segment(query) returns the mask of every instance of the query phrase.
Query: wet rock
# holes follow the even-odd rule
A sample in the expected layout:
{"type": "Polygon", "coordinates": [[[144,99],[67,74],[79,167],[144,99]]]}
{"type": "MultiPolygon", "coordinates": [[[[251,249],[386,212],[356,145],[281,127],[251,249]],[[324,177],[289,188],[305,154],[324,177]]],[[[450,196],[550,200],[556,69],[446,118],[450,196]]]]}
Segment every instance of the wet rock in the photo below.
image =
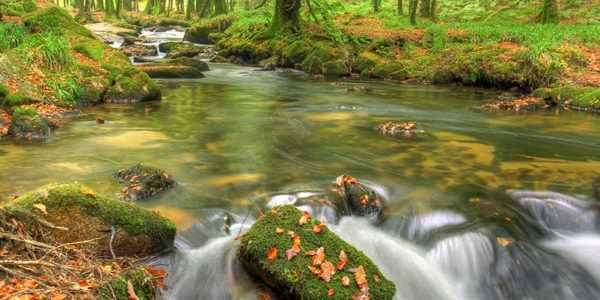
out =
{"type": "Polygon", "coordinates": [[[354,87],[349,87],[345,89],[346,91],[355,92],[372,92],[373,90],[372,88],[360,86],[352,86],[354,87]]]}
{"type": "Polygon", "coordinates": [[[184,37],[184,41],[189,41],[195,43],[206,44],[210,44],[211,40],[209,36],[212,33],[221,33],[225,31],[229,27],[236,17],[227,15],[223,15],[209,20],[204,20],[188,28],[185,33],[184,37]]]}
{"type": "Polygon", "coordinates": [[[200,71],[208,70],[208,66],[205,62],[187,57],[180,57],[175,59],[163,62],[135,66],[140,70],[146,72],[152,78],[203,78],[204,74],[200,71]]]}
{"type": "Polygon", "coordinates": [[[110,85],[109,79],[104,77],[98,76],[90,76],[83,79],[80,84],[85,91],[81,97],[79,101],[83,106],[94,105],[101,103],[110,85]]]}
{"type": "Polygon", "coordinates": [[[123,36],[123,42],[121,46],[122,47],[130,46],[135,44],[138,43],[149,43],[152,41],[149,39],[144,37],[140,37],[132,35],[125,35],[127,36],[123,36]]]}
{"type": "Polygon", "coordinates": [[[32,138],[48,138],[50,129],[48,124],[37,112],[36,108],[22,108],[20,107],[14,111],[12,116],[12,120],[8,129],[9,134],[17,137],[32,138]]]}
{"type": "Polygon", "coordinates": [[[374,68],[378,63],[378,62],[384,60],[375,54],[368,52],[361,52],[356,58],[352,67],[353,71],[357,73],[360,73],[364,71],[368,71],[374,68]]]}
{"type": "Polygon", "coordinates": [[[175,187],[177,184],[173,178],[163,170],[142,164],[139,164],[127,169],[123,169],[119,170],[113,174],[116,179],[124,184],[124,188],[122,189],[123,199],[130,201],[141,200],[149,197],[159,192],[175,187]]]}
{"type": "Polygon", "coordinates": [[[158,48],[160,52],[167,52],[166,58],[190,57],[194,57],[201,53],[205,51],[205,47],[199,47],[195,45],[190,43],[180,42],[166,42],[159,44],[159,48],[158,48]]]}
{"type": "Polygon", "coordinates": [[[290,205],[283,205],[265,213],[242,238],[237,253],[237,257],[249,273],[263,281],[276,293],[286,299],[349,299],[362,296],[374,299],[392,299],[395,294],[395,285],[384,277],[375,264],[365,255],[330,231],[324,224],[290,205]],[[344,285],[344,276],[348,282],[344,285]]]}
{"type": "Polygon", "coordinates": [[[173,89],[178,88],[181,86],[179,83],[172,81],[163,81],[165,82],[160,82],[161,87],[169,89],[173,89]]]}
{"type": "Polygon", "coordinates": [[[102,118],[104,117],[101,116],[97,117],[96,122],[98,124],[104,124],[107,122],[102,118]]]}
{"type": "Polygon", "coordinates": [[[279,56],[272,56],[268,58],[263,60],[258,63],[259,66],[262,67],[259,71],[275,71],[278,64],[279,58],[279,56]]]}
{"type": "Polygon", "coordinates": [[[133,61],[139,63],[144,63],[155,62],[155,60],[143,57],[135,57],[134,56],[133,61]]]}
{"type": "Polygon", "coordinates": [[[383,124],[379,124],[377,129],[380,133],[385,134],[403,134],[410,137],[415,134],[424,133],[424,131],[419,125],[411,121],[407,121],[401,124],[399,122],[398,124],[390,122],[383,124]]]}
{"type": "Polygon", "coordinates": [[[158,54],[158,49],[153,45],[147,45],[136,44],[127,46],[121,48],[121,52],[128,56],[157,56],[158,54]]]}
{"type": "Polygon", "coordinates": [[[544,108],[546,104],[543,99],[539,98],[529,97],[531,98],[525,98],[514,100],[504,100],[492,103],[486,103],[482,105],[482,109],[493,110],[512,110],[516,111],[525,110],[535,110],[544,108]]]}
{"type": "Polygon", "coordinates": [[[109,103],[132,103],[155,100],[161,100],[161,93],[157,83],[152,80],[147,74],[135,68],[128,68],[115,77],[115,82],[108,90],[106,94],[105,101],[109,103]]]}
{"type": "Polygon", "coordinates": [[[169,220],[140,207],[95,193],[88,187],[74,183],[55,183],[43,187],[35,191],[30,192],[7,204],[7,209],[25,208],[56,225],[68,228],[68,231],[55,230],[51,233],[63,243],[97,239],[93,244],[93,251],[102,256],[110,256],[110,248],[111,228],[121,231],[114,236],[112,247],[116,256],[139,256],[155,254],[172,248],[176,230],[174,224],[169,220]],[[47,214],[36,208],[39,204],[43,205],[47,214]]]}
{"type": "Polygon", "coordinates": [[[217,62],[224,63],[228,62],[228,59],[220,55],[217,55],[210,59],[212,60],[209,61],[213,62],[217,62]]]}
{"type": "Polygon", "coordinates": [[[337,196],[339,198],[343,199],[347,204],[352,215],[366,216],[378,221],[382,218],[383,207],[378,195],[372,190],[360,183],[354,178],[348,175],[340,175],[336,180],[335,186],[332,190],[337,196]]]}
{"type": "MultiPolygon", "coordinates": [[[[344,53],[339,49],[329,43],[321,42],[315,44],[311,51],[303,61],[302,64],[302,69],[306,72],[310,74],[322,74],[324,70],[323,68],[326,63],[338,60],[344,59],[344,53]]],[[[330,68],[334,65],[330,64],[329,66],[330,68]]]]}
{"type": "Polygon", "coordinates": [[[340,60],[329,61],[329,62],[324,63],[322,68],[324,76],[346,76],[350,75],[350,71],[345,62],[345,61],[340,59],[340,60]]]}

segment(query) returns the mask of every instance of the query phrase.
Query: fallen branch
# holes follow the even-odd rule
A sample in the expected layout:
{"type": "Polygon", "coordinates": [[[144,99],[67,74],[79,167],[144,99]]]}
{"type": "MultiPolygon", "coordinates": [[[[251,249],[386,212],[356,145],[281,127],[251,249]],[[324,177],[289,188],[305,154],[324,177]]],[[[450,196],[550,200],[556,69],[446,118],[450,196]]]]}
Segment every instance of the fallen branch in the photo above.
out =
{"type": "Polygon", "coordinates": [[[22,238],[16,235],[9,234],[5,233],[0,233],[0,238],[7,238],[12,240],[19,241],[29,244],[37,246],[42,248],[51,249],[55,247],[48,245],[44,243],[39,242],[32,240],[22,238]]]}

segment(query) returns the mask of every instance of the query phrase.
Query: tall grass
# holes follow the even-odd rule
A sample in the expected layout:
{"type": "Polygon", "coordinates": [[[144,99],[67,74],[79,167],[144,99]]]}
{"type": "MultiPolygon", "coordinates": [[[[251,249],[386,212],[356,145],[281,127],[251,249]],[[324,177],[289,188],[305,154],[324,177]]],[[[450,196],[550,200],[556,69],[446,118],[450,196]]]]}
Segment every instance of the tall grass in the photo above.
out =
{"type": "Polygon", "coordinates": [[[5,52],[9,50],[17,47],[24,42],[27,37],[26,30],[22,24],[16,23],[10,22],[12,23],[0,23],[0,52],[5,52]]]}
{"type": "Polygon", "coordinates": [[[33,34],[20,48],[24,53],[25,59],[31,64],[40,64],[49,69],[57,71],[71,70],[71,57],[69,54],[69,47],[65,38],[57,33],[51,31],[44,34],[33,34]]]}

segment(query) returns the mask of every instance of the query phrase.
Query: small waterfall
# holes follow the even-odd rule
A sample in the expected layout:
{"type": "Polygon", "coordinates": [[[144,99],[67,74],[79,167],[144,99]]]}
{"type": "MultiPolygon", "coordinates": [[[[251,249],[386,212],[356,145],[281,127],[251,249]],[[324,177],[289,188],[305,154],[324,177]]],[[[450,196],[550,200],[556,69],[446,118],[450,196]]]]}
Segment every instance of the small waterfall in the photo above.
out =
{"type": "Polygon", "coordinates": [[[383,232],[372,225],[367,220],[353,217],[344,217],[338,225],[330,226],[333,231],[349,243],[354,245],[368,256],[377,264],[384,275],[396,284],[397,292],[397,299],[427,300],[434,299],[470,299],[462,292],[460,287],[453,286],[451,281],[440,268],[428,261],[424,252],[417,247],[405,241],[393,237],[383,232]]]}
{"type": "Polygon", "coordinates": [[[570,236],[565,236],[544,242],[543,245],[560,253],[564,256],[569,258],[578,263],[584,268],[600,283],[600,235],[592,233],[584,233],[570,236]]]}

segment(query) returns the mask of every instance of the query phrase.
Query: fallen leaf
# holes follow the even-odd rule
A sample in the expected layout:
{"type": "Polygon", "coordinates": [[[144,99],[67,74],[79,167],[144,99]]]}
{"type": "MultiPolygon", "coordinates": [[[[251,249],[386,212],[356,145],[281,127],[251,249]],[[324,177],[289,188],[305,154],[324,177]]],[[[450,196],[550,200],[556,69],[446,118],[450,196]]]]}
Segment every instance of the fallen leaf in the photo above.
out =
{"type": "Polygon", "coordinates": [[[296,253],[299,253],[300,252],[300,248],[298,244],[294,244],[291,249],[296,253]]]}
{"type": "Polygon", "coordinates": [[[365,287],[369,284],[368,283],[366,279],[366,274],[362,265],[361,265],[355,270],[354,274],[355,280],[359,287],[365,287]]]}
{"type": "Polygon", "coordinates": [[[285,231],[281,228],[277,227],[275,231],[277,234],[280,234],[284,232],[285,231]]]}
{"type": "Polygon", "coordinates": [[[326,282],[328,282],[332,279],[331,278],[335,273],[335,269],[332,263],[328,261],[324,261],[320,266],[321,268],[319,276],[321,278],[326,282]]]}
{"type": "Polygon", "coordinates": [[[350,280],[348,276],[344,276],[341,281],[344,287],[345,286],[349,286],[350,282],[350,280]]]}
{"type": "Polygon", "coordinates": [[[306,216],[302,216],[299,220],[299,222],[298,222],[300,226],[301,226],[307,223],[307,219],[308,220],[306,216]]]}
{"type": "Polygon", "coordinates": [[[87,195],[95,198],[98,195],[94,193],[93,193],[89,187],[83,187],[81,191],[85,194],[87,195]]]}
{"type": "Polygon", "coordinates": [[[277,249],[274,247],[268,252],[267,257],[268,259],[272,259],[276,258],[277,254],[277,249]]]}
{"type": "Polygon", "coordinates": [[[334,290],[333,289],[329,289],[327,294],[329,295],[327,296],[330,296],[334,294],[334,290]]]}
{"type": "Polygon", "coordinates": [[[312,265],[318,265],[322,264],[325,257],[324,252],[324,247],[321,247],[316,250],[315,256],[313,256],[312,263],[312,265]]]}
{"type": "Polygon", "coordinates": [[[317,275],[321,274],[320,273],[320,270],[317,269],[309,265],[307,265],[307,266],[311,272],[317,275]]]}
{"type": "Polygon", "coordinates": [[[37,209],[43,213],[45,215],[47,215],[48,214],[46,210],[46,206],[40,203],[36,204],[34,204],[33,207],[37,209]]]}
{"type": "Polygon", "coordinates": [[[286,250],[286,256],[288,260],[289,260],[295,256],[296,256],[297,252],[296,253],[293,249],[290,249],[286,250]]]}
{"type": "Polygon", "coordinates": [[[342,270],[345,266],[349,259],[348,258],[345,252],[342,249],[339,256],[340,262],[338,262],[337,267],[340,270],[342,270]]]}
{"type": "Polygon", "coordinates": [[[169,175],[165,173],[162,173],[162,174],[167,180],[169,177],[169,175]]]}
{"type": "Polygon", "coordinates": [[[127,283],[128,299],[131,300],[139,300],[139,299],[135,293],[133,286],[130,280],[128,280],[127,283]]]}
{"type": "Polygon", "coordinates": [[[318,225],[314,225],[313,227],[313,231],[317,233],[318,233],[322,230],[320,229],[325,226],[325,224],[322,224],[318,225]]]}

